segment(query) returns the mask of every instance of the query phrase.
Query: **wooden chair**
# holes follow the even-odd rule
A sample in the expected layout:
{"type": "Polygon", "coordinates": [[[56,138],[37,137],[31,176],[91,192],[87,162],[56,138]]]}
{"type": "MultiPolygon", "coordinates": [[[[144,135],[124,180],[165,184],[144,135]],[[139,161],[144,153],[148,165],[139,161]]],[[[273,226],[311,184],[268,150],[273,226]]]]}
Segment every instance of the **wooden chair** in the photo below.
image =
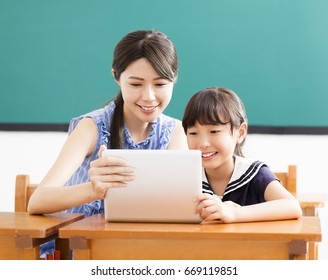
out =
{"type": "Polygon", "coordinates": [[[297,191],[297,165],[289,165],[287,172],[276,172],[274,173],[281,182],[284,187],[297,198],[301,205],[304,216],[318,216],[318,209],[324,207],[326,203],[327,199],[327,195],[322,193],[301,193],[297,191]]]}
{"type": "MultiPolygon", "coordinates": [[[[280,180],[283,186],[298,199],[303,212],[303,216],[318,216],[318,208],[325,206],[326,197],[319,194],[305,193],[307,194],[297,193],[297,169],[296,165],[289,165],[287,172],[275,172],[276,177],[280,180]]],[[[311,242],[308,247],[310,254],[316,256],[316,259],[318,259],[318,248],[317,244],[311,242]]]]}
{"type": "Polygon", "coordinates": [[[15,192],[15,212],[27,212],[27,208],[29,200],[32,194],[36,188],[38,184],[30,184],[30,179],[29,175],[17,175],[16,177],[15,192]]]}
{"type": "MultiPolygon", "coordinates": [[[[27,212],[27,208],[29,200],[32,194],[35,190],[39,184],[30,184],[30,175],[22,175],[20,174],[16,176],[15,191],[15,212],[27,212]]],[[[47,255],[45,259],[72,259],[72,253],[69,249],[69,239],[58,239],[57,237],[55,244],[55,250],[54,255],[47,255]]]]}
{"type": "Polygon", "coordinates": [[[296,182],[297,180],[297,169],[296,165],[289,165],[288,167],[288,171],[286,172],[275,172],[275,174],[282,184],[287,190],[293,194],[296,194],[297,190],[296,182]]]}
{"type": "MultiPolygon", "coordinates": [[[[318,208],[324,207],[327,200],[327,196],[320,194],[308,193],[302,194],[297,192],[297,165],[289,165],[287,172],[275,172],[275,174],[285,188],[295,196],[300,202],[301,206],[303,210],[303,215],[312,216],[316,216],[318,208]]],[[[32,194],[38,185],[39,184],[31,184],[29,175],[20,175],[16,176],[15,204],[15,212],[27,212],[27,208],[29,200],[32,194]]]]}

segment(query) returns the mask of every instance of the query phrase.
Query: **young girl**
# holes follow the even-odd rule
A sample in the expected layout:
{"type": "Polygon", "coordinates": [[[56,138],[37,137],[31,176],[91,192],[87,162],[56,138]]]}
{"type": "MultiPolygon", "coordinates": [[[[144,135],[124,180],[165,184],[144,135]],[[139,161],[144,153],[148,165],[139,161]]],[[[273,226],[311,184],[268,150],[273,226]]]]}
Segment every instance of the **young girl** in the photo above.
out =
{"type": "Polygon", "coordinates": [[[186,138],[180,121],[163,114],[164,110],[170,102],[174,84],[177,78],[178,68],[178,61],[175,47],[165,34],[158,31],[140,31],[130,32],[115,46],[112,68],[112,73],[120,91],[116,98],[105,107],[75,118],[71,122],[69,128],[69,135],[57,159],[32,196],[28,206],[28,212],[32,214],[41,214],[62,211],[83,213],[87,216],[104,212],[103,199],[108,188],[124,187],[128,181],[133,180],[133,171],[124,160],[112,157],[101,158],[101,153],[107,147],[113,149],[188,149],[186,138]]]}
{"type": "Polygon", "coordinates": [[[243,157],[242,149],[247,133],[247,120],[244,105],[238,96],[233,92],[224,88],[207,88],[195,94],[190,100],[186,107],[182,122],[187,138],[189,148],[201,150],[202,154],[203,174],[203,193],[196,200],[196,211],[204,221],[209,221],[218,219],[225,223],[270,220],[291,219],[300,217],[302,213],[299,203],[281,184],[265,164],[259,161],[243,157]]]}

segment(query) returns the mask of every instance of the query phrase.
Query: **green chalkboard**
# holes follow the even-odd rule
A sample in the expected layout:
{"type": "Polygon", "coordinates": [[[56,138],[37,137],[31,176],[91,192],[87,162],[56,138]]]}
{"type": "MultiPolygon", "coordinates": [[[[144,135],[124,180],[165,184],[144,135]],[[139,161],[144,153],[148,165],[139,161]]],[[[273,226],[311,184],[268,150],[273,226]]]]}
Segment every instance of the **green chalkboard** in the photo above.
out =
{"type": "Polygon", "coordinates": [[[202,88],[213,86],[227,87],[238,93],[244,101],[248,114],[250,125],[277,126],[328,126],[328,0],[304,0],[233,0],[229,1],[217,0],[194,1],[188,0],[168,0],[164,1],[148,0],[112,0],[59,0],[55,1],[37,0],[1,0],[0,8],[0,123],[40,123],[51,124],[68,123],[71,118],[97,108],[116,95],[118,90],[110,73],[113,49],[116,43],[128,32],[138,29],[158,29],[167,34],[176,45],[179,57],[179,76],[172,101],[165,113],[178,118],[182,117],[184,108],[191,95],[202,88]]]}

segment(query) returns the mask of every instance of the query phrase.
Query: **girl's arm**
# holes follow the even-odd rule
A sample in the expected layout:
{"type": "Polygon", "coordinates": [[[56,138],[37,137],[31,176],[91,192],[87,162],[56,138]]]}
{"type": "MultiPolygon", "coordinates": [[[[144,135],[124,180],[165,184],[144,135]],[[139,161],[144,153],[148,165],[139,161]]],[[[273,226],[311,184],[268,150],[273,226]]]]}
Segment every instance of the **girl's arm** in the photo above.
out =
{"type": "Polygon", "coordinates": [[[196,211],[204,220],[209,221],[219,219],[224,223],[257,221],[276,220],[293,219],[298,218],[302,215],[302,211],[298,201],[276,180],[270,183],[267,187],[264,195],[266,202],[256,204],[247,206],[240,206],[230,201],[222,202],[221,199],[215,196],[204,194],[200,195],[197,201],[196,211]]]}
{"type": "Polygon", "coordinates": [[[90,182],[85,183],[68,187],[63,186],[81,164],[87,156],[91,155],[95,148],[98,134],[97,128],[93,120],[89,118],[82,119],[73,132],[69,135],[60,152],[55,162],[31,197],[28,206],[28,212],[32,214],[39,214],[52,213],[68,209],[98,199],[102,199],[108,187],[119,187],[124,186],[127,181],[133,179],[131,168],[127,167],[125,161],[117,158],[100,158],[92,162],[89,173],[90,178],[90,182]],[[107,165],[117,165],[114,167],[107,165]]]}

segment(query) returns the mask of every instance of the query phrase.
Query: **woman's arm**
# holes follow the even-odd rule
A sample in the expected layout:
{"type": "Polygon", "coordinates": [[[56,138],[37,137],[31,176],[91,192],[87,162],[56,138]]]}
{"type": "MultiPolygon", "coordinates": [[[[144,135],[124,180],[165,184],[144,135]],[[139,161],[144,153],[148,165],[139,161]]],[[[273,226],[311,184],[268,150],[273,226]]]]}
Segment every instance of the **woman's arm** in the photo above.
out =
{"type": "Polygon", "coordinates": [[[77,126],[67,139],[62,148],[55,162],[31,197],[28,206],[28,212],[32,214],[40,214],[57,212],[90,202],[96,199],[102,199],[108,187],[119,187],[124,186],[126,182],[132,179],[131,173],[131,169],[126,166],[126,162],[117,158],[100,158],[92,162],[89,172],[90,182],[85,183],[68,187],[63,187],[67,181],[81,164],[87,156],[91,155],[95,148],[98,134],[97,128],[93,120],[89,118],[85,118],[79,122],[77,126]],[[109,165],[116,165],[114,167],[109,165]]]}

